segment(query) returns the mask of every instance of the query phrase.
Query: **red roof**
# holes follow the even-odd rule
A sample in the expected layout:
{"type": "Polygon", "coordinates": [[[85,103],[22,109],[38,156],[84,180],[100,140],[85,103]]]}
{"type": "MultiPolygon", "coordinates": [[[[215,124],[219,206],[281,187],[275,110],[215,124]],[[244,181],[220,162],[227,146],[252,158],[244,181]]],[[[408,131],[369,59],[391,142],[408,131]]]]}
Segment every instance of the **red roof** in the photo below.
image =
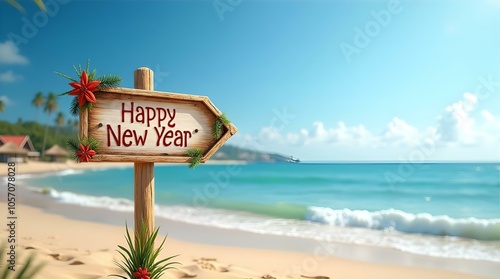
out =
{"type": "Polygon", "coordinates": [[[28,136],[25,135],[15,136],[0,135],[0,141],[4,144],[8,142],[12,142],[18,146],[19,147],[23,147],[24,144],[27,139],[28,136]]]}

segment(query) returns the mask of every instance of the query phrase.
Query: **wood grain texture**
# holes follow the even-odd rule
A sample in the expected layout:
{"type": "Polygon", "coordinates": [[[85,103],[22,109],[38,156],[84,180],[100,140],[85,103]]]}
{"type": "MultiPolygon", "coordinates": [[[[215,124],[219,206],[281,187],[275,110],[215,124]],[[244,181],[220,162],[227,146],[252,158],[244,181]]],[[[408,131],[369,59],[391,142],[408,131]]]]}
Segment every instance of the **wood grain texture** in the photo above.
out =
{"type": "Polygon", "coordinates": [[[237,128],[232,124],[230,123],[224,127],[225,132],[224,133],[218,141],[205,152],[201,162],[204,162],[211,158],[210,157],[214,155],[217,150],[233,135],[237,132],[237,128]]]}
{"type": "MultiPolygon", "coordinates": [[[[154,226],[154,163],[150,162],[134,162],[134,218],[135,230],[136,236],[141,229],[143,225],[147,226],[149,234],[153,232],[154,226]]],[[[147,68],[143,67],[138,69],[134,73],[134,84],[136,88],[150,90],[154,90],[154,78],[153,71],[147,68]]]]}
{"type": "Polygon", "coordinates": [[[136,235],[144,223],[152,233],[154,227],[154,162],[189,163],[192,159],[186,156],[186,151],[190,148],[203,149],[202,163],[206,162],[228,139],[237,132],[237,128],[232,124],[224,124],[221,139],[214,139],[212,133],[212,127],[218,117],[222,114],[209,98],[204,96],[153,91],[154,87],[154,73],[149,68],[141,67],[134,72],[134,89],[124,88],[117,88],[102,90],[94,93],[97,101],[90,111],[84,110],[80,112],[80,128],[79,133],[81,140],[91,137],[99,141],[99,153],[92,157],[92,162],[134,162],[134,218],[136,235]],[[162,111],[171,112],[175,111],[175,118],[172,114],[162,121],[158,122],[154,118],[149,122],[144,123],[140,118],[132,117],[132,101],[134,108],[134,115],[141,112],[135,108],[153,108],[158,114],[162,111]],[[170,137],[165,138],[165,133],[170,130],[174,133],[178,130],[186,135],[187,144],[169,144],[170,137]],[[143,136],[144,140],[137,141],[137,136],[143,136]],[[131,140],[135,140],[134,144],[129,144],[131,140]],[[135,132],[134,137],[129,135],[135,132]]]}
{"type": "Polygon", "coordinates": [[[186,94],[181,93],[165,92],[150,90],[146,90],[127,88],[115,87],[117,88],[112,88],[99,91],[101,92],[114,93],[132,95],[137,95],[143,97],[155,97],[162,98],[179,100],[194,101],[205,101],[209,98],[205,96],[186,94]]]}
{"type": "Polygon", "coordinates": [[[189,163],[191,159],[190,157],[182,156],[162,156],[164,157],[158,156],[143,156],[121,155],[108,155],[98,154],[92,157],[92,162],[142,162],[165,163],[189,163]]]}
{"type": "Polygon", "coordinates": [[[80,107],[79,116],[79,137],[81,141],[83,141],[87,139],[88,135],[88,110],[86,109],[81,109],[80,107]]]}
{"type": "Polygon", "coordinates": [[[162,156],[166,154],[173,156],[185,156],[186,149],[193,148],[206,149],[214,144],[215,140],[212,135],[212,125],[217,117],[200,101],[191,101],[163,98],[146,98],[136,95],[130,95],[105,92],[95,92],[97,102],[92,109],[89,116],[89,136],[96,139],[100,142],[100,153],[114,155],[155,155],[162,156]],[[172,122],[176,126],[172,128],[167,125],[169,116],[158,124],[158,116],[148,123],[137,122],[131,123],[132,114],[127,112],[122,116],[122,109],[129,111],[132,107],[132,101],[134,110],[133,119],[138,118],[137,108],[154,108],[154,114],[160,114],[156,109],[175,111],[175,117],[172,122]],[[163,140],[167,131],[177,132],[189,131],[190,135],[186,136],[187,146],[174,146],[172,138],[165,141],[171,145],[166,147],[163,140]],[[145,144],[135,144],[134,138],[128,137],[126,141],[132,140],[133,144],[128,147],[124,147],[122,142],[117,142],[114,136],[123,135],[126,130],[130,130],[134,135],[146,138],[145,144]]]}
{"type": "MultiPolygon", "coordinates": [[[[110,162],[115,161],[124,162],[128,160],[135,162],[169,162],[176,163],[189,161],[190,158],[186,156],[186,151],[191,148],[203,149],[202,163],[206,162],[229,138],[237,132],[237,128],[232,124],[224,125],[221,138],[217,140],[213,138],[212,131],[213,124],[222,113],[215,106],[208,97],[140,89],[114,88],[99,91],[94,93],[98,101],[88,115],[88,135],[98,140],[100,144],[99,154],[93,157],[92,161],[103,161],[110,162]],[[156,109],[168,110],[172,113],[175,108],[174,127],[168,127],[167,122],[169,117],[158,124],[156,116],[149,124],[136,121],[138,107],[144,108],[148,107],[156,109]],[[177,137],[164,139],[168,131],[174,132],[179,131],[185,133],[186,144],[182,146],[174,146],[173,141],[177,137]],[[134,123],[131,123],[131,113],[127,112],[122,116],[122,109],[129,110],[134,102],[134,123]],[[144,142],[135,140],[136,136],[145,138],[144,142]],[[126,130],[130,130],[125,138],[123,136],[126,130]],[[123,142],[127,142],[130,146],[125,147],[123,142]],[[187,160],[178,159],[182,157],[189,159],[187,160]]],[[[152,85],[151,76],[148,72],[144,81],[136,83],[136,85],[152,85]]]]}
{"type": "Polygon", "coordinates": [[[143,224],[148,227],[149,232],[152,232],[154,228],[154,200],[155,202],[154,193],[154,163],[146,162],[147,163],[137,162],[134,165],[134,221],[136,234],[140,231],[143,224]]]}

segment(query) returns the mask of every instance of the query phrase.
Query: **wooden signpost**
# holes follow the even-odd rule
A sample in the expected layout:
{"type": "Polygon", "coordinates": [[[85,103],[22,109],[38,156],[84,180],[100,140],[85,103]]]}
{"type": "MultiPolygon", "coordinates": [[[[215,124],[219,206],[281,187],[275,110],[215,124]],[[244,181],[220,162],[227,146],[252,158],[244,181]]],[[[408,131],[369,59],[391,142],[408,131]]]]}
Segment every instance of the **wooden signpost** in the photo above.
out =
{"type": "Polygon", "coordinates": [[[211,102],[208,97],[184,94],[179,94],[154,91],[154,75],[152,70],[142,67],[134,72],[134,89],[122,88],[115,88],[94,92],[96,101],[91,110],[80,110],[80,139],[92,138],[98,141],[99,147],[98,153],[92,157],[91,162],[134,162],[134,194],[135,206],[134,211],[135,231],[138,232],[142,223],[146,223],[151,233],[154,226],[154,162],[177,163],[188,163],[192,158],[185,154],[187,150],[194,148],[202,151],[201,163],[205,162],[238,130],[234,125],[221,123],[222,127],[220,137],[216,138],[212,133],[213,125],[222,114],[211,102]]]}

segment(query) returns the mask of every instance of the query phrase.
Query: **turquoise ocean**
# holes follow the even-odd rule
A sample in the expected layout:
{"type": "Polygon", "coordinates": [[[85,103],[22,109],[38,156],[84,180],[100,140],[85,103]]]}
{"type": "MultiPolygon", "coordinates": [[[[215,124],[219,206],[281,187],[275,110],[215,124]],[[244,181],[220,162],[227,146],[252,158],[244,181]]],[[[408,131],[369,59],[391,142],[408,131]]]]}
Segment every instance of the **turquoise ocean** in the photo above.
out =
{"type": "MultiPolygon", "coordinates": [[[[193,170],[183,165],[155,166],[155,184],[156,216],[188,223],[253,232],[258,234],[277,235],[333,242],[383,247],[430,256],[500,262],[500,163],[481,163],[377,164],[277,163],[272,164],[220,165],[202,165],[193,170]]],[[[68,170],[51,174],[22,176],[22,182],[36,190],[49,189],[50,196],[58,202],[121,211],[133,211],[133,167],[88,170],[82,171],[68,170]]]]}

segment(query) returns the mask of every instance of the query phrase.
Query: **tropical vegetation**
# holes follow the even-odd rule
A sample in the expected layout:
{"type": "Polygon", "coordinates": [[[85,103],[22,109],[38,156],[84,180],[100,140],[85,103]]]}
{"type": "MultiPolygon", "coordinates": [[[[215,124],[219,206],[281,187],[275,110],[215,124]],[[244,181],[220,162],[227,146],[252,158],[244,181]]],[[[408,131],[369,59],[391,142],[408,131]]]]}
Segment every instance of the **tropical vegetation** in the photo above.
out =
{"type": "Polygon", "coordinates": [[[35,258],[34,254],[30,255],[26,260],[26,261],[22,266],[20,265],[16,267],[15,271],[9,268],[9,259],[4,259],[4,256],[7,255],[7,248],[5,244],[0,245],[0,279],[6,279],[10,278],[15,279],[29,279],[34,278],[37,273],[43,268],[43,263],[35,264],[35,258]]]}
{"type": "Polygon", "coordinates": [[[66,143],[68,138],[73,137],[77,134],[76,129],[72,126],[65,126],[59,128],[59,132],[56,136],[56,131],[58,128],[54,126],[46,126],[34,121],[23,121],[20,123],[11,123],[6,121],[0,120],[0,135],[29,135],[32,142],[36,151],[42,151],[43,141],[44,137],[46,128],[48,131],[48,135],[45,143],[47,147],[51,147],[52,145],[57,144],[65,149],[66,143]]]}
{"type": "Polygon", "coordinates": [[[146,224],[143,224],[138,232],[135,232],[134,238],[133,240],[126,225],[126,235],[127,247],[119,245],[116,251],[122,256],[122,263],[115,261],[116,265],[125,272],[126,276],[116,274],[110,275],[124,279],[158,279],[169,269],[175,269],[174,265],[180,264],[171,260],[177,256],[177,255],[158,260],[157,259],[161,251],[166,240],[166,236],[157,248],[154,247],[159,228],[154,229],[151,233],[146,224]]]}

